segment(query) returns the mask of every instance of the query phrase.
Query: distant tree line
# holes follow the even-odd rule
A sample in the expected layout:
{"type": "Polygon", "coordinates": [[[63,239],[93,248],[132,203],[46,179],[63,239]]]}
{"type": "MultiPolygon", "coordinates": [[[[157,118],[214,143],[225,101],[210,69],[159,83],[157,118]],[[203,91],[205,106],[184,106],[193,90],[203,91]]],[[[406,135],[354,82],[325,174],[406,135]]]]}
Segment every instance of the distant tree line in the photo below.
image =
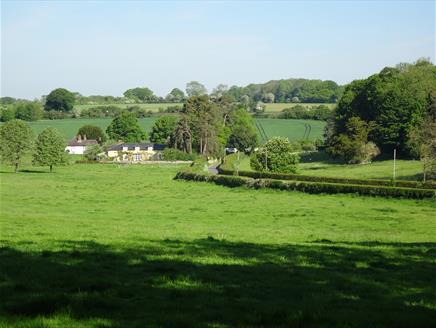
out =
{"type": "Polygon", "coordinates": [[[334,110],[324,105],[320,105],[315,107],[308,107],[301,105],[297,105],[290,108],[283,109],[276,117],[282,119],[305,119],[314,120],[327,121],[333,118],[334,110]]]}
{"type": "Polygon", "coordinates": [[[247,104],[259,102],[270,103],[335,103],[341,96],[344,88],[333,81],[329,81],[301,79],[287,79],[285,80],[274,80],[261,84],[251,84],[244,87],[232,86],[223,93],[235,101],[247,104]]]}

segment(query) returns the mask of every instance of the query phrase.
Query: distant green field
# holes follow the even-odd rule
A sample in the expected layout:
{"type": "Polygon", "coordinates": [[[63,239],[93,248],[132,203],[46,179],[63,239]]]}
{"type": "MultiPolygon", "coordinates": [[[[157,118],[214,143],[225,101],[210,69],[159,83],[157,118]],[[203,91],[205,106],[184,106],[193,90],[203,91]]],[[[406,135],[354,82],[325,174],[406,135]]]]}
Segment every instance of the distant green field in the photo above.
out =
{"type": "Polygon", "coordinates": [[[324,128],[326,123],[322,121],[308,120],[296,120],[274,119],[255,119],[259,134],[261,137],[261,141],[264,142],[266,138],[262,138],[262,133],[259,131],[263,129],[266,135],[267,139],[278,136],[286,137],[290,140],[315,139],[322,139],[323,137],[324,128]]]}
{"type": "Polygon", "coordinates": [[[336,104],[328,103],[266,103],[265,106],[265,112],[268,113],[279,112],[284,109],[287,108],[291,108],[300,105],[307,107],[315,107],[320,105],[324,105],[330,107],[328,108],[332,108],[336,106],[336,104]]]}
{"type": "MultiPolygon", "coordinates": [[[[104,131],[110,123],[112,119],[110,118],[101,118],[97,119],[74,119],[52,120],[42,120],[34,122],[29,122],[29,126],[30,125],[36,134],[40,133],[44,129],[48,127],[53,127],[59,130],[65,137],[65,139],[69,139],[73,138],[81,127],[88,124],[95,125],[101,127],[104,131]]],[[[149,118],[142,118],[138,119],[140,125],[145,131],[150,132],[151,128],[154,123],[156,119],[154,116],[149,118]]]]}
{"type": "MultiPolygon", "coordinates": [[[[291,140],[298,140],[303,139],[305,131],[305,124],[310,124],[312,129],[308,139],[322,138],[323,130],[325,123],[320,121],[302,120],[290,120],[268,119],[256,119],[256,122],[261,125],[269,138],[276,136],[283,136],[288,138],[291,140]]],[[[75,119],[53,120],[42,120],[28,123],[36,133],[40,133],[45,127],[53,127],[59,130],[64,135],[66,139],[70,139],[75,136],[80,127],[87,124],[95,125],[105,129],[111,121],[111,118],[94,118],[90,119],[75,119]]],[[[157,117],[150,117],[148,118],[138,118],[140,126],[149,133],[157,117]]]]}
{"type": "Polygon", "coordinates": [[[125,108],[135,106],[137,106],[144,109],[153,111],[154,112],[158,112],[160,108],[165,109],[169,106],[176,106],[176,105],[180,106],[184,105],[181,103],[149,103],[145,104],[108,104],[100,105],[96,104],[92,105],[75,105],[73,109],[78,110],[86,109],[99,106],[116,106],[121,108],[125,108]]]}

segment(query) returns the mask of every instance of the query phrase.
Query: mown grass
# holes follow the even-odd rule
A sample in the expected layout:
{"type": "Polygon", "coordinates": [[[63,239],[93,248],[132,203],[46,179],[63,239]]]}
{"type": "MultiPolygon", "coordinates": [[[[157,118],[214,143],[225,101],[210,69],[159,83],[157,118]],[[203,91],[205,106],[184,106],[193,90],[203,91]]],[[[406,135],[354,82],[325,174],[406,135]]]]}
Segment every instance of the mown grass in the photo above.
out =
{"type": "Polygon", "coordinates": [[[297,326],[385,326],[389,327],[432,326],[436,319],[436,275],[436,221],[434,217],[436,206],[433,201],[417,201],[335,195],[316,195],[268,190],[231,189],[209,184],[172,180],[180,166],[124,166],[93,164],[56,168],[52,175],[45,168],[31,168],[36,172],[13,174],[10,167],[1,167],[0,262],[0,323],[8,327],[127,327],[162,326],[170,327],[297,326]]]}
{"type": "MultiPolygon", "coordinates": [[[[368,164],[356,164],[348,165],[331,159],[323,152],[318,153],[309,153],[301,156],[301,161],[298,165],[298,174],[318,176],[346,178],[367,179],[372,179],[391,180],[393,177],[393,160],[378,160],[368,164]]],[[[396,160],[396,179],[401,180],[409,180],[422,181],[422,163],[418,160],[396,160]]],[[[240,153],[239,164],[239,171],[251,171],[249,156],[240,153]]],[[[237,154],[227,155],[227,163],[223,168],[234,170],[235,166],[234,161],[237,160],[237,154]]]]}
{"type": "Polygon", "coordinates": [[[279,112],[286,108],[291,108],[296,106],[299,105],[310,108],[319,106],[320,105],[324,105],[332,109],[336,106],[336,104],[328,103],[265,103],[265,112],[268,113],[272,113],[279,112]]]}

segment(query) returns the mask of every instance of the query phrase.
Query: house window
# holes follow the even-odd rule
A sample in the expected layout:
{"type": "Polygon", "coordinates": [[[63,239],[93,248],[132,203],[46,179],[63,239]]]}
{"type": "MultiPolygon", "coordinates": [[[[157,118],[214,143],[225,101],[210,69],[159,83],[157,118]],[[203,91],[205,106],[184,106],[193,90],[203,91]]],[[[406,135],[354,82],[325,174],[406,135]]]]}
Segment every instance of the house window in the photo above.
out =
{"type": "Polygon", "coordinates": [[[128,147],[124,147],[123,145],[122,149],[123,151],[127,151],[128,149],[128,147]]]}
{"type": "Polygon", "coordinates": [[[134,161],[141,161],[142,159],[142,155],[140,154],[134,154],[134,158],[133,156],[134,161]]]}
{"type": "Polygon", "coordinates": [[[135,151],[140,151],[140,147],[135,146],[135,151]]]}

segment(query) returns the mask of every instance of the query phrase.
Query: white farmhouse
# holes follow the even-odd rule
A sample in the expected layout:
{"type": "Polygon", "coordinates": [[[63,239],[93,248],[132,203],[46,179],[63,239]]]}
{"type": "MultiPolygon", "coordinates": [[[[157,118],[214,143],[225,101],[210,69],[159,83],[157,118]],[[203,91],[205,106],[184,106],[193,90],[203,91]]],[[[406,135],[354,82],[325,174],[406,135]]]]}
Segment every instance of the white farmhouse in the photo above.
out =
{"type": "Polygon", "coordinates": [[[84,154],[85,151],[87,146],[99,144],[96,140],[87,140],[85,135],[83,140],[79,134],[77,137],[69,141],[66,148],[65,147],[65,151],[71,154],[84,154]]]}

